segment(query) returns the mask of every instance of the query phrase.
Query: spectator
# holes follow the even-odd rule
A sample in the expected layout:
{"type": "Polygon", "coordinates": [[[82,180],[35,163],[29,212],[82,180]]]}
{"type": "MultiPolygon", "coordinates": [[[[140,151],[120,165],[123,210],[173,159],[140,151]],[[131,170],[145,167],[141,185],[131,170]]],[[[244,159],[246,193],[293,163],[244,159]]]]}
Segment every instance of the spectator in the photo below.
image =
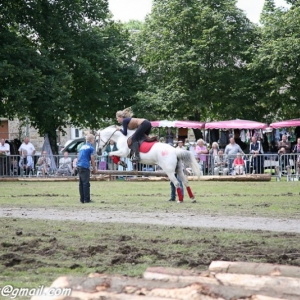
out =
{"type": "MultiPolygon", "coordinates": [[[[109,170],[116,170],[118,169],[118,165],[121,164],[121,160],[116,163],[115,163],[113,158],[108,155],[110,153],[108,152],[117,151],[118,149],[115,142],[112,140],[111,139],[105,150],[106,154],[107,152],[106,161],[108,169],[109,170]]],[[[110,176],[111,181],[112,180],[116,180],[118,178],[115,176],[110,176]]]]}
{"type": "MultiPolygon", "coordinates": [[[[110,140],[109,144],[106,146],[105,151],[108,155],[110,152],[114,151],[117,151],[118,149],[115,142],[112,140],[110,140]]],[[[109,155],[106,156],[106,158],[109,171],[110,170],[117,170],[117,164],[115,164],[109,155]]]]}
{"type": "Polygon", "coordinates": [[[8,157],[10,154],[10,145],[7,143],[4,142],[6,141],[2,138],[0,141],[0,175],[8,175],[9,160],[8,157]]]}
{"type": "Polygon", "coordinates": [[[68,151],[66,151],[65,150],[64,155],[59,161],[59,167],[57,171],[57,175],[70,176],[72,172],[72,160],[68,155],[68,151]]]}
{"type": "Polygon", "coordinates": [[[229,143],[225,148],[224,154],[228,159],[228,165],[230,170],[232,169],[232,165],[233,161],[236,157],[237,153],[240,153],[244,155],[244,153],[239,145],[235,143],[235,139],[232,137],[230,137],[229,142],[229,143]]]}
{"type": "Polygon", "coordinates": [[[76,152],[76,155],[72,163],[72,174],[73,176],[77,176],[78,172],[77,168],[78,158],[78,152],[76,152]]]}
{"type": "Polygon", "coordinates": [[[94,144],[95,139],[94,135],[90,134],[86,136],[86,144],[82,146],[79,152],[78,161],[77,165],[79,177],[79,184],[80,202],[83,203],[89,203],[93,201],[90,198],[90,162],[92,165],[93,171],[93,174],[96,174],[96,169],[94,153],[94,149],[92,145],[93,144],[94,144]]]}
{"type": "Polygon", "coordinates": [[[233,165],[235,172],[236,175],[243,175],[245,166],[245,162],[242,157],[242,154],[241,153],[237,153],[237,157],[234,159],[233,164],[233,165]]]}
{"type": "Polygon", "coordinates": [[[199,160],[200,166],[202,166],[203,173],[205,174],[207,163],[206,165],[208,150],[205,144],[203,139],[199,139],[197,142],[196,151],[199,160]]]}
{"type": "Polygon", "coordinates": [[[214,159],[214,175],[218,175],[221,173],[223,173],[223,175],[228,175],[229,170],[228,167],[228,162],[226,157],[224,154],[223,150],[219,150],[218,154],[214,159]]]}
{"type": "Polygon", "coordinates": [[[10,173],[13,177],[14,176],[20,175],[20,172],[17,159],[15,158],[13,158],[11,162],[11,166],[10,173]]]}
{"type": "Polygon", "coordinates": [[[186,149],[183,144],[183,141],[178,141],[178,144],[176,148],[179,149],[186,150],[186,149]]]}
{"type": "Polygon", "coordinates": [[[35,151],[36,151],[34,146],[33,145],[29,140],[29,137],[25,137],[23,142],[18,150],[20,155],[22,155],[22,153],[25,149],[26,151],[28,156],[33,156],[35,155],[35,151]]]}
{"type": "Polygon", "coordinates": [[[194,141],[190,143],[189,151],[193,153],[194,157],[197,158],[196,147],[196,142],[194,141]]]}
{"type": "Polygon", "coordinates": [[[172,147],[174,144],[174,135],[171,129],[172,128],[168,128],[166,134],[166,138],[165,142],[171,145],[172,147]]]}
{"type": "Polygon", "coordinates": [[[291,169],[289,159],[289,155],[286,154],[286,147],[280,147],[280,148],[278,151],[278,158],[279,162],[278,166],[275,167],[275,171],[277,178],[277,180],[280,180],[282,171],[286,170],[287,172],[288,180],[290,180],[291,174],[291,169]]]}
{"type": "Polygon", "coordinates": [[[28,176],[32,171],[34,167],[34,163],[32,157],[33,156],[28,155],[26,150],[23,149],[21,158],[19,162],[19,166],[21,171],[20,174],[28,176]]]}
{"type": "Polygon", "coordinates": [[[250,152],[252,155],[252,165],[253,169],[252,174],[258,173],[259,174],[263,173],[263,158],[265,158],[261,155],[263,152],[262,146],[261,142],[257,140],[256,136],[253,136],[251,140],[252,141],[250,144],[250,152]]]}
{"type": "Polygon", "coordinates": [[[299,176],[300,172],[300,138],[297,138],[297,143],[293,148],[292,153],[298,154],[294,157],[295,164],[297,168],[297,173],[299,176]]]}
{"type": "Polygon", "coordinates": [[[37,163],[37,171],[42,173],[43,177],[44,176],[49,173],[51,162],[50,158],[48,157],[47,156],[47,152],[43,150],[42,155],[38,160],[37,163]]]}
{"type": "Polygon", "coordinates": [[[211,149],[209,151],[209,168],[211,172],[212,175],[213,171],[213,170],[215,162],[215,158],[218,154],[219,148],[219,146],[217,142],[213,142],[212,145],[211,149]]]}
{"type": "Polygon", "coordinates": [[[286,135],[282,135],[282,139],[283,140],[279,141],[278,146],[278,153],[281,154],[286,154],[290,153],[291,149],[291,143],[287,140],[287,136],[286,135]]]}

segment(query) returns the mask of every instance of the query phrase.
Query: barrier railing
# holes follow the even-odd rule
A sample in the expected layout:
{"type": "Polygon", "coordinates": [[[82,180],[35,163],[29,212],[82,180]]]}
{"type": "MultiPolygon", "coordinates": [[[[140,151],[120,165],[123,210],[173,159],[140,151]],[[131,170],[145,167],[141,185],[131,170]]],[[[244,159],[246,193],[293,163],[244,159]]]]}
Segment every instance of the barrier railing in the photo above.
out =
{"type": "MultiPolygon", "coordinates": [[[[285,178],[289,181],[298,181],[300,173],[300,154],[280,154],[261,154],[257,155],[247,154],[243,156],[244,163],[241,174],[269,174],[278,180],[285,178]]],[[[0,176],[5,177],[11,177],[26,176],[30,177],[49,176],[77,176],[76,167],[73,167],[73,156],[70,168],[60,169],[60,163],[61,155],[52,155],[50,166],[45,173],[38,163],[40,156],[32,156],[32,166],[25,166],[20,155],[14,155],[6,156],[0,155],[0,176]]],[[[237,171],[233,163],[235,156],[223,157],[219,159],[211,155],[202,156],[202,161],[198,160],[198,165],[203,176],[210,175],[237,175],[237,171]]],[[[98,170],[111,170],[120,171],[115,175],[119,178],[123,178],[121,171],[132,171],[157,172],[162,171],[160,167],[156,165],[149,165],[140,163],[134,164],[127,158],[120,159],[127,165],[127,169],[120,165],[116,165],[107,161],[107,157],[103,156],[96,156],[96,164],[98,170]]],[[[183,166],[186,175],[193,175],[189,166],[183,166]]]]}

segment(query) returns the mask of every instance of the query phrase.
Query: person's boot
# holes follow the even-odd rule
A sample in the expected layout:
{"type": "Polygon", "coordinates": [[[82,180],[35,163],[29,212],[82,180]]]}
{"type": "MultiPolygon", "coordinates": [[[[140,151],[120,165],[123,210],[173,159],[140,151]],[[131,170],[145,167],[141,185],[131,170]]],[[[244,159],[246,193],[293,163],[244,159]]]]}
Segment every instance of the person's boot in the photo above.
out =
{"type": "Polygon", "coordinates": [[[138,162],[140,159],[139,144],[138,142],[133,142],[132,147],[131,146],[133,153],[133,155],[131,159],[134,162],[138,162]]]}

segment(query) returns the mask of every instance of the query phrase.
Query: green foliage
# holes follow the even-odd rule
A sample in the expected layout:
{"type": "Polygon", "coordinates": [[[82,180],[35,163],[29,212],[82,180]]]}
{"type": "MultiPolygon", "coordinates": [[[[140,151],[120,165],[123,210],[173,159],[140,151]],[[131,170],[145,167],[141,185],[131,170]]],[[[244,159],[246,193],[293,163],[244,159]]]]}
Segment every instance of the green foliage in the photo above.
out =
{"type": "Polygon", "coordinates": [[[253,91],[243,92],[249,85],[251,75],[246,67],[248,62],[252,59],[249,48],[257,40],[257,32],[255,27],[235,5],[236,1],[232,0],[197,1],[171,0],[167,1],[155,0],[151,14],[146,20],[144,28],[138,36],[137,41],[138,62],[142,65],[148,76],[148,85],[147,92],[139,94],[142,100],[137,108],[141,110],[147,108],[151,118],[158,115],[162,118],[173,117],[182,118],[187,116],[200,114],[204,117],[243,117],[248,104],[253,109],[253,91]]]}
{"type": "Polygon", "coordinates": [[[143,88],[139,69],[133,59],[135,55],[132,47],[129,42],[129,34],[121,24],[117,24],[110,20],[107,1],[103,0],[52,1],[46,0],[10,1],[4,0],[0,6],[0,41],[1,45],[0,54],[0,103],[1,115],[11,118],[16,117],[22,119],[29,117],[33,126],[37,128],[41,134],[49,133],[55,138],[55,130],[71,123],[75,125],[95,128],[99,128],[101,120],[114,116],[116,110],[133,104],[137,100],[136,93],[143,88]]]}
{"type": "Polygon", "coordinates": [[[261,44],[257,51],[251,68],[256,71],[260,70],[266,75],[261,82],[268,96],[265,99],[264,105],[268,107],[270,111],[269,117],[271,121],[278,118],[286,119],[299,117],[300,110],[299,95],[300,97],[299,80],[299,76],[300,26],[298,21],[300,16],[300,7],[296,4],[289,9],[275,8],[273,1],[265,1],[265,5],[261,20],[264,26],[261,29],[262,35],[261,44]]]}
{"type": "Polygon", "coordinates": [[[136,20],[129,20],[128,22],[124,23],[124,26],[127,30],[132,31],[138,31],[143,29],[144,23],[142,21],[136,20]]]}

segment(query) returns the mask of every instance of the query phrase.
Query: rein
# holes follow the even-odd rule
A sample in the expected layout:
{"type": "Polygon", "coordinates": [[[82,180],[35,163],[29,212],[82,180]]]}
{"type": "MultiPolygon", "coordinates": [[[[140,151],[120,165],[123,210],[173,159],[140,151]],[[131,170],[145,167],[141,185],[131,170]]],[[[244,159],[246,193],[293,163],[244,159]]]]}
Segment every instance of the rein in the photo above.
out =
{"type": "Polygon", "coordinates": [[[111,138],[117,130],[117,128],[111,135],[105,143],[101,138],[100,131],[99,133],[98,148],[99,150],[100,148],[100,142],[101,140],[104,144],[102,148],[102,149],[106,148],[106,147],[108,144],[111,138]]]}

